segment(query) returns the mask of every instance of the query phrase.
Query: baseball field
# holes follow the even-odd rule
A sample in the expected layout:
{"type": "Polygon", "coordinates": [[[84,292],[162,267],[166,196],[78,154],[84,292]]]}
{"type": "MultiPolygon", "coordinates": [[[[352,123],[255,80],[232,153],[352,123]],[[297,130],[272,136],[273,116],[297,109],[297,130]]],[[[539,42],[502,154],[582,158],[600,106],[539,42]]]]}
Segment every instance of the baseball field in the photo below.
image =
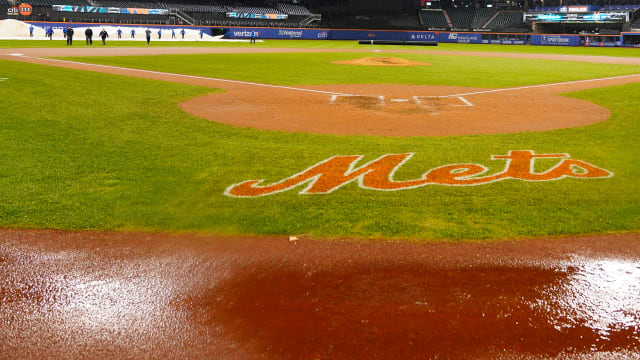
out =
{"type": "MultiPolygon", "coordinates": [[[[374,358],[438,356],[457,358],[582,355],[636,356],[640,350],[638,283],[637,250],[640,214],[640,50],[623,49],[441,44],[437,49],[396,46],[359,46],[352,42],[266,41],[255,46],[239,43],[172,47],[134,44],[62,48],[58,42],[0,41],[0,123],[0,217],[7,265],[18,272],[23,247],[59,254],[109,248],[106,258],[135,257],[137,266],[122,265],[128,275],[140,270],[140,259],[156,251],[165,255],[153,259],[186,278],[207,279],[206,271],[221,273],[208,291],[185,280],[186,293],[157,306],[199,309],[195,317],[212,314],[169,346],[167,341],[154,345],[161,356],[233,354],[228,342],[213,343],[201,330],[225,328],[216,340],[229,337],[255,356],[235,354],[238,358],[374,358]],[[571,315],[526,315],[517,299],[547,298],[546,291],[582,271],[563,261],[577,257],[582,265],[608,258],[622,259],[629,278],[618,290],[588,292],[574,298],[602,298],[621,291],[627,295],[606,309],[625,312],[626,318],[609,317],[604,327],[596,311],[571,315]],[[432,300],[446,310],[452,301],[465,306],[460,313],[450,312],[448,319],[477,325],[466,332],[455,326],[428,330],[433,343],[413,349],[400,345],[425,331],[415,320],[426,315],[433,324],[442,320],[431,311],[424,313],[411,288],[423,286],[424,278],[441,279],[424,287],[444,288],[450,283],[530,282],[505,293],[442,290],[453,297],[432,300]],[[363,308],[352,303],[341,309],[359,314],[342,321],[337,306],[351,301],[331,293],[331,285],[361,301],[382,305],[363,308]],[[291,312],[299,325],[289,326],[268,311],[291,312]],[[274,291],[260,307],[245,301],[259,292],[274,291]],[[330,317],[313,318],[317,303],[333,306],[330,317]],[[399,293],[411,302],[409,310],[387,300],[399,293]],[[227,262],[242,275],[232,276],[211,258],[227,262]],[[483,275],[461,271],[470,262],[480,266],[483,275]],[[529,316],[529,333],[513,330],[529,316]],[[292,310],[281,305],[293,297],[302,302],[292,310]],[[516,315],[515,325],[499,315],[505,311],[516,315]],[[481,326],[485,313],[501,319],[481,326]],[[569,327],[548,317],[575,319],[569,327]],[[458,347],[452,339],[459,335],[470,345],[458,347]],[[312,335],[298,342],[291,339],[305,331],[312,335]],[[502,338],[492,332],[495,327],[511,335],[502,338]],[[447,269],[445,278],[435,269],[443,264],[447,269]],[[446,251],[452,240],[463,247],[446,251]],[[389,285],[392,280],[404,281],[405,287],[389,285]],[[217,304],[228,293],[229,306],[217,304]],[[202,310],[202,304],[226,311],[202,310]],[[375,318],[375,312],[399,315],[375,318]],[[184,251],[202,254],[191,259],[184,251]],[[516,270],[523,260],[527,271],[516,270]],[[168,248],[181,256],[166,255],[168,248]]],[[[0,289],[21,301],[32,299],[18,285],[23,279],[0,289]]],[[[98,349],[127,349],[135,357],[144,354],[143,345],[115,347],[96,342],[98,349]]],[[[182,327],[180,315],[168,325],[148,324],[159,332],[182,327]]],[[[573,305],[553,300],[540,308],[565,310],[573,305]]],[[[28,334],[3,350],[22,351],[28,334]]],[[[159,270],[141,270],[160,278],[159,270]]],[[[136,334],[136,324],[123,326],[136,334]]],[[[59,354],[53,344],[47,354],[59,354]]]]}
{"type": "MultiPolygon", "coordinates": [[[[3,60],[1,96],[9,101],[3,112],[2,165],[0,224],[4,227],[66,229],[180,231],[226,234],[262,234],[429,239],[490,239],[554,235],[626,232],[640,229],[640,169],[635,163],[639,143],[638,78],[639,66],[571,61],[423,54],[419,51],[393,53],[379,52],[262,53],[143,56],[74,57],[72,61],[302,88],[294,90],[213,81],[204,86],[193,86],[199,79],[184,78],[169,82],[118,76],[3,60]],[[503,171],[506,160],[492,160],[491,156],[527,149],[537,154],[565,154],[611,172],[612,176],[589,179],[570,177],[554,181],[534,182],[510,179],[473,186],[443,186],[437,184],[396,191],[378,191],[360,188],[355,180],[326,195],[299,195],[305,184],[282,193],[253,198],[226,197],[226,187],[248,180],[264,179],[263,185],[276,183],[333,156],[362,155],[352,166],[358,167],[387,154],[414,154],[393,175],[394,182],[418,179],[429,170],[448,164],[478,164],[487,167],[487,175],[503,171]],[[422,66],[364,66],[332,63],[366,57],[397,58],[430,64],[422,66]],[[471,107],[455,97],[436,102],[439,96],[505,88],[513,90],[465,96],[471,107]],[[606,80],[527,89],[521,87],[614,77],[621,85],[610,86],[606,80]],[[337,97],[338,104],[330,104],[333,94],[358,93],[363,97],[337,97]],[[386,105],[366,96],[386,96],[386,105]],[[415,104],[415,96],[432,96],[415,104]],[[309,93],[303,89],[317,89],[326,93],[309,93]],[[394,98],[412,100],[393,103],[394,98]]],[[[535,172],[543,173],[559,163],[561,158],[532,160],[535,172]]],[[[638,56],[636,49],[627,49],[630,56],[638,56]]]]}

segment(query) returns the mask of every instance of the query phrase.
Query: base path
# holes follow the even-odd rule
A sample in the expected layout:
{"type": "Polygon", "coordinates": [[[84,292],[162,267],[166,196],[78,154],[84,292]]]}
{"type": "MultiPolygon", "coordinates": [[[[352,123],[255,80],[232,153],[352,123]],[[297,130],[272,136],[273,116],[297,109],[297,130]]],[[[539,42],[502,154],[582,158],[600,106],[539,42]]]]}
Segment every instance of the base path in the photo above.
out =
{"type": "MultiPolygon", "coordinates": [[[[600,79],[504,89],[478,89],[432,86],[398,85],[334,85],[291,87],[133,69],[42,58],[38,56],[117,55],[126,50],[128,55],[204,52],[208,53],[263,52],[289,51],[302,52],[310,49],[163,48],[95,49],[74,48],[70,49],[9,49],[0,58],[72,68],[221,88],[226,89],[225,93],[215,93],[189,100],[180,105],[183,110],[196,116],[237,126],[294,132],[347,135],[414,136],[439,136],[508,133],[551,130],[588,125],[607,120],[610,114],[607,109],[587,101],[565,97],[560,94],[572,91],[636,82],[640,82],[640,74],[600,79]],[[22,54],[22,56],[12,56],[6,54],[22,54]]],[[[630,58],[608,58],[584,56],[570,58],[576,61],[591,61],[595,58],[603,62],[630,58]]],[[[491,56],[508,55],[491,52],[491,56]]],[[[555,55],[544,55],[551,60],[555,55]]],[[[537,54],[517,54],[526,56],[537,54]]],[[[477,53],[461,53],[467,55],[477,53]]]]}
{"type": "Polygon", "coordinates": [[[38,57],[94,56],[127,56],[173,54],[217,54],[248,53],[252,54],[263,53],[329,53],[333,52],[346,53],[409,53],[439,55],[509,58],[532,59],[563,61],[575,61],[596,63],[640,65],[640,57],[587,56],[574,55],[541,54],[489,52],[456,51],[444,50],[409,50],[405,49],[399,50],[390,49],[376,50],[368,49],[366,45],[359,49],[320,49],[298,48],[222,47],[183,47],[175,46],[173,47],[156,47],[148,48],[142,47],[88,48],[84,47],[62,48],[32,48],[0,49],[0,57],[13,53],[20,53],[31,56],[38,57]]]}
{"type": "Polygon", "coordinates": [[[221,237],[159,234],[0,230],[0,353],[9,358],[94,358],[331,359],[421,359],[429,358],[484,359],[616,359],[640,357],[640,234],[593,236],[479,243],[433,243],[421,244],[383,241],[289,240],[285,237],[221,237]]]}

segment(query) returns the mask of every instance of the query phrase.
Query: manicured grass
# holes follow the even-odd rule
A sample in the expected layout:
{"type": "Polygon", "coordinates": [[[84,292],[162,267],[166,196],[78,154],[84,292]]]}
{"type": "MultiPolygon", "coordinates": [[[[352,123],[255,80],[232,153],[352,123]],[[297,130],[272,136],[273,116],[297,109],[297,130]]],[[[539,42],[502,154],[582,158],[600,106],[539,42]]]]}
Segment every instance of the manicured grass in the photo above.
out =
{"type": "MultiPolygon", "coordinates": [[[[179,41],[175,42],[163,41],[155,41],[151,40],[151,47],[246,47],[269,48],[305,48],[328,49],[372,49],[385,50],[389,49],[418,51],[423,50],[490,52],[521,53],[576,55],[601,56],[632,57],[640,57],[640,48],[613,48],[581,47],[547,46],[534,46],[471,44],[440,43],[437,47],[401,46],[382,46],[358,45],[357,41],[313,40],[275,40],[267,39],[254,45],[244,42],[223,42],[179,41]]],[[[0,48],[35,48],[66,47],[64,40],[0,40],[0,48]]],[[[116,41],[110,40],[107,46],[112,47],[147,47],[146,42],[142,41],[116,41]]],[[[74,42],[73,47],[86,47],[82,38],[74,42]]]]}
{"type": "Polygon", "coordinates": [[[109,229],[212,232],[216,233],[307,234],[318,236],[403,237],[419,239],[478,239],[630,231],[640,230],[640,167],[638,163],[640,132],[639,99],[640,83],[585,91],[570,95],[593,101],[612,110],[611,120],[587,127],[536,133],[435,138],[395,138],[298,134],[237,128],[192,117],[177,108],[179,101],[213,91],[207,88],[13,62],[0,61],[0,76],[9,80],[0,83],[0,98],[8,99],[0,116],[0,226],[13,227],[73,229],[109,229]],[[269,183],[279,181],[335,154],[363,154],[366,162],[388,153],[414,152],[415,156],[394,175],[397,180],[417,178],[427,170],[445,164],[470,162],[487,165],[493,173],[502,169],[504,161],[490,161],[490,155],[528,148],[540,153],[565,152],[616,173],[609,179],[566,179],[544,183],[510,180],[474,187],[431,186],[395,192],[383,192],[361,189],[352,183],[326,195],[298,195],[296,190],[259,198],[239,199],[222,195],[228,185],[251,179],[264,179],[269,183]]]}
{"type": "Polygon", "coordinates": [[[242,54],[212,54],[144,56],[96,57],[75,57],[68,60],[177,73],[283,85],[338,84],[411,84],[468,86],[469,87],[506,87],[558,82],[640,73],[640,66],[599,64],[578,62],[522,59],[467,57],[444,55],[422,54],[403,54],[379,52],[374,54],[346,53],[242,54]],[[361,66],[333,64],[332,61],[362,58],[366,56],[385,57],[389,56],[430,63],[432,66],[388,67],[361,66]]]}

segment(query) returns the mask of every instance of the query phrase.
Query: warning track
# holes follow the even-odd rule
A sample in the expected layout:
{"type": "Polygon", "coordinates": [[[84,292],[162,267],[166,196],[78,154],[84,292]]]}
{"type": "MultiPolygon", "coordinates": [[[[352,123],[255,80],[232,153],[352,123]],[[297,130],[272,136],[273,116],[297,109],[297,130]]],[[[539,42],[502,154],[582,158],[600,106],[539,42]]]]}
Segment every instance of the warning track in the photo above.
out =
{"type": "Polygon", "coordinates": [[[560,358],[573,359],[637,358],[640,354],[640,234],[635,234],[477,243],[428,243],[341,240],[319,241],[303,238],[293,242],[284,237],[224,237],[162,234],[0,230],[0,337],[0,354],[38,358],[149,358],[300,359],[421,359],[428,358],[523,359],[560,358]]]}

